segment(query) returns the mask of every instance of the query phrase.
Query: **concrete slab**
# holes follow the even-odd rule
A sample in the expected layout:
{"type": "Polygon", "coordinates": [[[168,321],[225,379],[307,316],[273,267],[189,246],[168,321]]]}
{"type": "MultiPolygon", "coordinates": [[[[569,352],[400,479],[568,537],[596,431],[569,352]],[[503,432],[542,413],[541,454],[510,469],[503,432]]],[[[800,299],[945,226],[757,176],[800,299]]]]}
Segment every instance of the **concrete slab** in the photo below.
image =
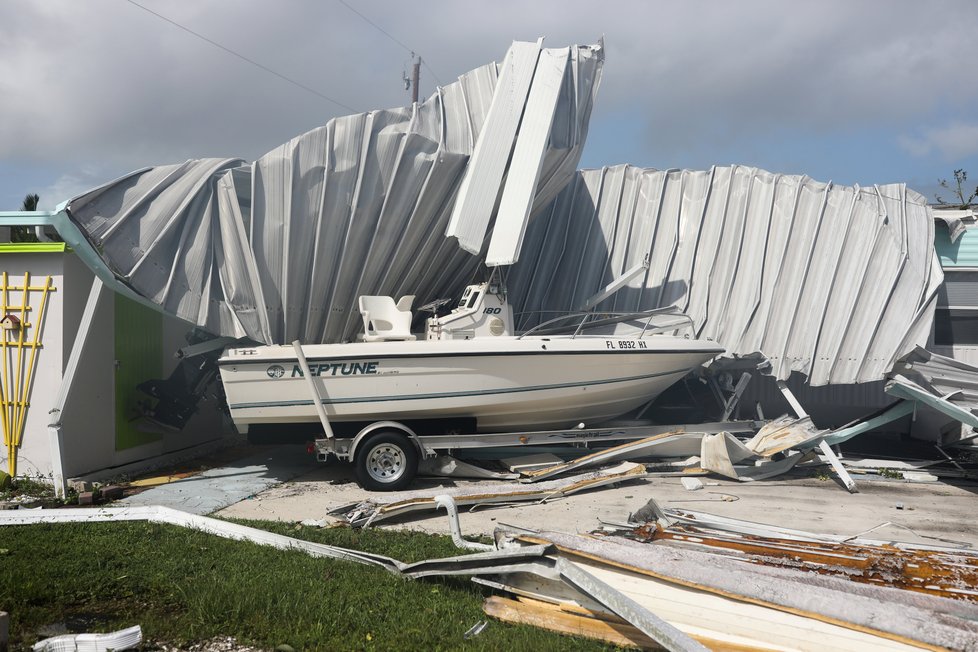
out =
{"type": "Polygon", "coordinates": [[[281,483],[316,469],[318,464],[302,445],[269,447],[254,454],[195,475],[152,488],[117,502],[122,505],[161,505],[203,515],[239,502],[281,483]]]}
{"type": "MultiPolygon", "coordinates": [[[[978,527],[974,526],[977,483],[908,483],[896,480],[870,480],[859,477],[860,494],[850,494],[835,481],[795,475],[791,478],[745,483],[706,476],[703,490],[691,493],[684,488],[679,477],[653,478],[579,494],[545,504],[524,504],[507,507],[496,506],[460,511],[461,526],[465,535],[488,534],[500,523],[570,532],[585,532],[599,527],[599,519],[623,521],[653,497],[664,507],[682,508],[827,534],[858,534],[888,521],[896,525],[874,531],[873,538],[925,542],[929,539],[915,537],[908,528],[920,535],[968,543],[978,548],[978,527]]],[[[324,519],[329,508],[379,495],[358,488],[349,465],[337,464],[318,468],[219,511],[218,516],[252,519],[295,521],[324,519]]],[[[381,524],[377,526],[446,534],[450,533],[444,511],[381,524]]],[[[412,488],[465,486],[466,480],[419,479],[412,488]]]]}

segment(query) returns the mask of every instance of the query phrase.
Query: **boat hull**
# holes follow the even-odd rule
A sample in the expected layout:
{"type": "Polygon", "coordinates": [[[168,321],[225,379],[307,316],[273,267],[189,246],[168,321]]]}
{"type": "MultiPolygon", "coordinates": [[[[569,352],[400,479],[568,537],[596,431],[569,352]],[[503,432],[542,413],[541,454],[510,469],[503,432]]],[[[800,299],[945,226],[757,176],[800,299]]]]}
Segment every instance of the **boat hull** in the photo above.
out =
{"type": "MultiPolygon", "coordinates": [[[[494,338],[485,343],[478,340],[363,343],[336,345],[308,345],[303,348],[328,417],[334,421],[421,420],[474,418],[480,433],[569,427],[581,422],[591,425],[619,416],[650,400],[690,371],[722,351],[714,343],[660,336],[641,340],[621,340],[601,338],[494,338]]],[[[232,417],[237,425],[314,422],[319,421],[312,396],[292,347],[272,346],[249,349],[229,349],[218,363],[232,417]]]]}

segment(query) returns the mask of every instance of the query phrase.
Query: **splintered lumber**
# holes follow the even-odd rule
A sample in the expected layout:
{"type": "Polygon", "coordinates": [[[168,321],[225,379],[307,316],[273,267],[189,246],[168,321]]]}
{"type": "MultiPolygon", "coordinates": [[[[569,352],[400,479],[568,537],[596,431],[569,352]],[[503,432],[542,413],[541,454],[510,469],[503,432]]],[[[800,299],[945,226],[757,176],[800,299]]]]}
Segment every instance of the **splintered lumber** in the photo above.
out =
{"type": "Polygon", "coordinates": [[[687,526],[662,528],[653,523],[638,527],[630,534],[638,539],[668,545],[678,545],[730,555],[740,560],[760,565],[793,568],[819,574],[839,577],[850,581],[902,589],[952,599],[978,601],[978,556],[969,552],[954,553],[942,550],[904,550],[891,545],[866,545],[846,543],[812,542],[748,535],[726,535],[687,526]]]}
{"type": "Polygon", "coordinates": [[[758,641],[768,645],[800,649],[866,650],[871,649],[978,649],[978,607],[961,600],[954,600],[882,586],[869,585],[793,569],[746,564],[741,560],[702,551],[648,544],[608,537],[590,537],[553,532],[519,533],[515,539],[531,544],[556,546],[559,555],[585,568],[589,572],[676,627],[697,626],[758,641]]]}
{"type": "Polygon", "coordinates": [[[487,615],[506,622],[531,625],[559,633],[599,640],[619,646],[651,650],[661,649],[655,642],[637,629],[624,621],[614,622],[585,615],[564,611],[558,606],[527,598],[513,599],[497,596],[491,596],[484,601],[483,610],[487,615]]]}
{"type": "MultiPolygon", "coordinates": [[[[655,641],[625,620],[614,614],[599,608],[578,604],[564,596],[554,599],[545,593],[529,596],[521,587],[527,582],[524,577],[510,585],[481,582],[512,593],[517,596],[515,600],[502,596],[490,596],[484,603],[484,612],[488,615],[507,622],[529,624],[560,633],[601,640],[619,646],[655,650],[664,649],[655,641]]],[[[701,628],[682,626],[681,630],[699,643],[712,650],[735,652],[778,649],[745,639],[721,633],[716,636],[707,635],[701,628]]],[[[548,586],[547,590],[557,589],[555,596],[563,593],[558,587],[548,586]]],[[[586,596],[577,596],[588,602],[586,596]]]]}

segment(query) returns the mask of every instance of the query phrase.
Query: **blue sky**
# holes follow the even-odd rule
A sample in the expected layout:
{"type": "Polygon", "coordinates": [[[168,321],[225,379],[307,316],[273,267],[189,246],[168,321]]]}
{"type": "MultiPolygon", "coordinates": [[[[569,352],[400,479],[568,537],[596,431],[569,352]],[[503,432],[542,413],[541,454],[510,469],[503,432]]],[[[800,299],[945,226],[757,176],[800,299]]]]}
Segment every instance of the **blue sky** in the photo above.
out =
{"type": "MultiPolygon", "coordinates": [[[[604,35],[608,54],[581,167],[626,163],[659,168],[707,168],[713,164],[743,164],[845,184],[904,182],[932,200],[938,181],[959,167],[971,171],[971,186],[978,185],[978,84],[974,83],[978,4],[968,1],[674,2],[387,2],[364,0],[353,5],[391,36],[387,36],[336,0],[199,0],[192,2],[137,0],[140,4],[348,106],[363,110],[407,104],[408,98],[400,79],[414,47],[424,58],[422,96],[471,68],[502,57],[512,40],[545,37],[548,46],[593,42],[604,35]]],[[[207,156],[237,156],[251,160],[292,137],[349,111],[230,55],[123,0],[0,0],[0,191],[0,209],[18,209],[25,193],[38,192],[45,209],[135,168],[207,156]]]]}

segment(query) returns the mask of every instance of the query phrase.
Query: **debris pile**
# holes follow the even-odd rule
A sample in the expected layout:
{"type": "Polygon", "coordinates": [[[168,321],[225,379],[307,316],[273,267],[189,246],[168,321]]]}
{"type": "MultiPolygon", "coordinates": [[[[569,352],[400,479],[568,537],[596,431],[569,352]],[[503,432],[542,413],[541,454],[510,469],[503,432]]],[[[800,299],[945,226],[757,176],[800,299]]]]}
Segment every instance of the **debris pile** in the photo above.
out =
{"type": "MultiPolygon", "coordinates": [[[[662,509],[652,500],[633,520],[589,535],[507,528],[496,530],[494,546],[462,541],[456,522],[457,542],[480,552],[408,564],[383,556],[295,539],[236,524],[159,507],[21,511],[0,513],[0,525],[38,523],[134,520],[164,522],[283,549],[297,549],[312,555],[381,567],[398,576],[415,579],[465,575],[503,595],[488,596],[484,609],[489,616],[636,647],[663,647],[670,650],[737,649],[937,649],[978,650],[978,553],[953,545],[900,544],[863,538],[818,535],[687,511],[662,509]]],[[[447,508],[452,519],[457,518],[451,497],[441,496],[433,501],[447,508]]]]}

